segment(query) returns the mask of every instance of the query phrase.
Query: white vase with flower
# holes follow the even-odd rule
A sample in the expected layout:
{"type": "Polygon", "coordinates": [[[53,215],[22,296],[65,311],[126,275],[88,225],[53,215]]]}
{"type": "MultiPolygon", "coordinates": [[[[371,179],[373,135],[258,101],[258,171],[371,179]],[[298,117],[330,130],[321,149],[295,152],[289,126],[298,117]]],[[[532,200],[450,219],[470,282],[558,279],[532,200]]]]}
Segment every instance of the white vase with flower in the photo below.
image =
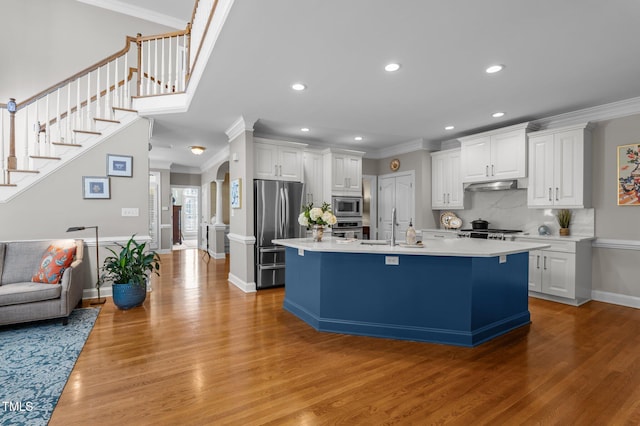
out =
{"type": "Polygon", "coordinates": [[[324,226],[329,226],[334,225],[337,221],[336,216],[332,213],[330,205],[324,201],[320,207],[313,207],[313,203],[304,206],[303,209],[298,218],[299,224],[308,228],[312,227],[312,237],[314,241],[319,242],[322,240],[324,232],[324,226]]]}

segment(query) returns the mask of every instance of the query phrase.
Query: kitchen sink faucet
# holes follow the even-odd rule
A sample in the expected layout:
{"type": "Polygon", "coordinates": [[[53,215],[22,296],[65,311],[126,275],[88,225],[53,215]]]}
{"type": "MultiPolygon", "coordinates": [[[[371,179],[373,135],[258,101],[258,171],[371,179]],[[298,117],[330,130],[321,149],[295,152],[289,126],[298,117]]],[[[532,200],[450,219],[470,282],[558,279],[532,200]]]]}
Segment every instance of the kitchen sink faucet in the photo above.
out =
{"type": "Polygon", "coordinates": [[[396,245],[396,207],[392,208],[391,219],[391,239],[390,244],[392,247],[396,245]]]}

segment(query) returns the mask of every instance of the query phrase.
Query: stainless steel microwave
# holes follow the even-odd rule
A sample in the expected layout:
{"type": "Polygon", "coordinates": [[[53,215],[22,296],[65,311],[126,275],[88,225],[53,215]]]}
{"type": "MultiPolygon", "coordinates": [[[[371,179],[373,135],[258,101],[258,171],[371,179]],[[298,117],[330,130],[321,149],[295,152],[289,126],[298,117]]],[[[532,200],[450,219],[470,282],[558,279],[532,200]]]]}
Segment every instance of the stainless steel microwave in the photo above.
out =
{"type": "Polygon", "coordinates": [[[354,217],[356,216],[361,217],[363,213],[363,202],[362,197],[334,196],[332,200],[331,208],[336,217],[354,217]]]}

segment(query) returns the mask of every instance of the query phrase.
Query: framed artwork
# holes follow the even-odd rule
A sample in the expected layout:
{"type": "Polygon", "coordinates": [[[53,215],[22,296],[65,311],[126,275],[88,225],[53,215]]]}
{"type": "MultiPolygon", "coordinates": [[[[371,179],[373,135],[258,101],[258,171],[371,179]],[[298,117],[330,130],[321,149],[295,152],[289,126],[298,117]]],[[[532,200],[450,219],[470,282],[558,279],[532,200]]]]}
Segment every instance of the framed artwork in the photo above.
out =
{"type": "Polygon", "coordinates": [[[621,206],[640,206],[640,143],[636,144],[617,146],[618,176],[618,200],[617,204],[621,206]]]}
{"type": "Polygon", "coordinates": [[[110,176],[128,177],[132,177],[133,174],[132,169],[133,158],[134,157],[130,156],[107,154],[107,175],[110,176]]]}
{"type": "Polygon", "coordinates": [[[83,176],[83,199],[110,199],[110,184],[109,177],[103,177],[83,176]]]}
{"type": "Polygon", "coordinates": [[[238,178],[231,181],[230,190],[230,195],[231,207],[235,209],[241,208],[241,179],[238,178]]]}

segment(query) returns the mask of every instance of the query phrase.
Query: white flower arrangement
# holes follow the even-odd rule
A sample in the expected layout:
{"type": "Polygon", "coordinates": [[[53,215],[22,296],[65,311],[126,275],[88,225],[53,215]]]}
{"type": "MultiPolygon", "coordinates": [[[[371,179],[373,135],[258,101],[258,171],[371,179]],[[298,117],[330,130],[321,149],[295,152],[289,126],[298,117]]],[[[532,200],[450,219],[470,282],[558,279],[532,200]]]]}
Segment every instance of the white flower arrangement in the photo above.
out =
{"type": "Polygon", "coordinates": [[[337,221],[337,217],[332,213],[329,203],[323,202],[321,207],[313,207],[313,203],[304,206],[303,209],[298,218],[299,224],[306,227],[310,227],[312,225],[334,225],[337,221]]]}

